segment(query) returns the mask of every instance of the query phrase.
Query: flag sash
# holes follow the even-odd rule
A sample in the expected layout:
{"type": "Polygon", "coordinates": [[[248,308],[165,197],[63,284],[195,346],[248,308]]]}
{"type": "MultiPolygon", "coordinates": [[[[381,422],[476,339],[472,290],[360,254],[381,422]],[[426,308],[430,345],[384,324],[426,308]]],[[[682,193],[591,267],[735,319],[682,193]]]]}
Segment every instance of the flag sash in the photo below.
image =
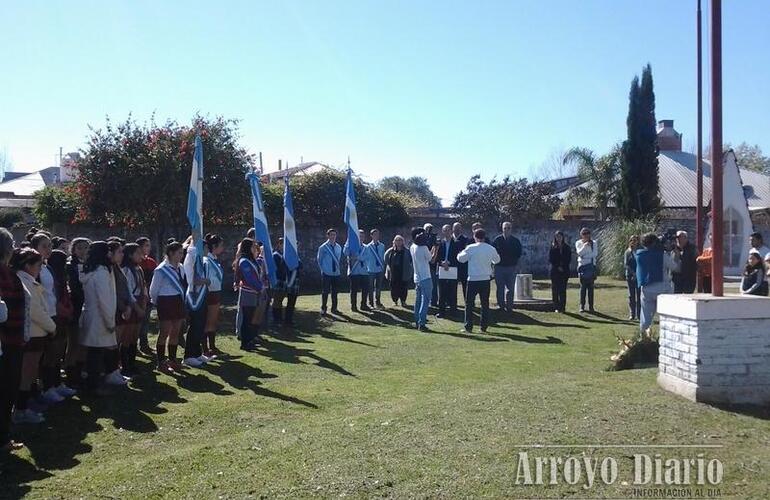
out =
{"type": "Polygon", "coordinates": [[[185,292],[184,288],[182,285],[181,279],[179,275],[176,271],[172,270],[170,265],[162,265],[157,268],[166,276],[174,288],[178,291],[178,294],[184,296],[185,292]]]}

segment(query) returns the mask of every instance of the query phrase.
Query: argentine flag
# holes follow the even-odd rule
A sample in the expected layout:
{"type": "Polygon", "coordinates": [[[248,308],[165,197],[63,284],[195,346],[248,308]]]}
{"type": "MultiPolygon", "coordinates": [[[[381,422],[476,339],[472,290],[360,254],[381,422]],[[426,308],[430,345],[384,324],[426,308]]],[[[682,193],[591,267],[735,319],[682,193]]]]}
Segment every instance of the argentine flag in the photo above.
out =
{"type": "Polygon", "coordinates": [[[295,222],[293,210],[293,203],[289,186],[289,176],[285,176],[285,188],[283,201],[284,203],[284,223],[283,227],[284,233],[284,239],[283,258],[289,271],[294,271],[299,265],[299,261],[297,249],[297,243],[295,222]]]}
{"type": "Polygon", "coordinates": [[[253,220],[256,240],[263,244],[263,256],[266,266],[271,286],[275,286],[277,282],[275,262],[272,256],[273,252],[268,227],[268,223],[264,208],[260,184],[260,176],[253,172],[246,175],[251,190],[253,202],[253,220]]]}
{"type": "Polygon", "coordinates": [[[344,221],[347,226],[347,245],[351,255],[360,255],[362,247],[358,232],[358,224],[355,193],[352,177],[352,171],[348,168],[346,186],[346,194],[344,214],[344,221]]]}
{"type": "MultiPolygon", "coordinates": [[[[187,208],[187,218],[190,225],[193,238],[193,244],[196,249],[195,278],[205,278],[205,269],[203,263],[203,236],[202,213],[203,181],[203,155],[202,142],[200,136],[196,134],[187,208]]],[[[190,308],[197,311],[203,303],[206,293],[206,286],[195,287],[191,282],[187,289],[186,299],[190,308]]]]}

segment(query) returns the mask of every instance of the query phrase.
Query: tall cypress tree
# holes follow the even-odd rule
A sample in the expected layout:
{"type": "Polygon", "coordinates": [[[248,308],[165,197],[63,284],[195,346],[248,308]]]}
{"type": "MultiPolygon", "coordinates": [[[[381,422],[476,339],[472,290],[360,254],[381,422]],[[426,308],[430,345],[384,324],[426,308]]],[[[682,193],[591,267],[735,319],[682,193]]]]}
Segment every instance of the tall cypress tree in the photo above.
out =
{"type": "Polygon", "coordinates": [[[655,111],[655,100],[651,67],[649,63],[643,70],[641,80],[634,76],[629,94],[629,108],[627,120],[627,139],[623,144],[623,166],[621,172],[621,186],[618,197],[618,207],[621,214],[626,217],[637,217],[655,213],[660,207],[658,171],[658,154],[655,111]]]}

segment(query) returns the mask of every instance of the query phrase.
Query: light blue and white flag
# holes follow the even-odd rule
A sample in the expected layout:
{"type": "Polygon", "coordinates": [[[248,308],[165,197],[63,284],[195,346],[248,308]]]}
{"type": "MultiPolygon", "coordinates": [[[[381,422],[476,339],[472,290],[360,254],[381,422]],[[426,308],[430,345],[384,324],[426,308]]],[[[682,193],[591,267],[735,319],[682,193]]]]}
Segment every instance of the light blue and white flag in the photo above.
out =
{"type": "Polygon", "coordinates": [[[297,248],[297,240],[292,198],[289,185],[289,176],[285,176],[285,186],[283,202],[284,202],[284,221],[283,225],[284,237],[283,257],[289,271],[294,271],[299,265],[299,260],[297,248]]]}
{"type": "MultiPolygon", "coordinates": [[[[196,259],[194,267],[194,278],[205,279],[205,270],[203,262],[203,236],[202,213],[203,181],[204,176],[203,165],[203,150],[200,136],[196,135],[187,206],[187,219],[190,224],[193,243],[196,249],[196,259]]],[[[196,286],[192,283],[188,283],[186,298],[189,307],[193,310],[198,310],[204,302],[207,290],[205,286],[196,286]]]]}
{"type": "Polygon", "coordinates": [[[355,192],[352,177],[352,171],[348,168],[346,186],[346,195],[344,213],[344,221],[347,226],[347,246],[350,255],[360,255],[362,248],[362,244],[359,237],[358,230],[358,220],[357,216],[355,192]]]}
{"type": "Polygon", "coordinates": [[[253,172],[246,175],[251,190],[253,202],[253,219],[256,240],[263,244],[263,254],[271,286],[275,286],[277,282],[275,262],[272,256],[273,252],[268,228],[268,224],[262,198],[260,183],[260,176],[253,172]]]}

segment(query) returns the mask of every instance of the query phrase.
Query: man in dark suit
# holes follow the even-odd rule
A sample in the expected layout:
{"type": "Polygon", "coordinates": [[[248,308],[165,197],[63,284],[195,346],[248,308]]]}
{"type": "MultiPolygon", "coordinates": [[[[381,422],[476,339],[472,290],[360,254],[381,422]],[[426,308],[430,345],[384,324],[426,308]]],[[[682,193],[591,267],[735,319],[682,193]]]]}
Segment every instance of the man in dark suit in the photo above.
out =
{"type": "Polygon", "coordinates": [[[442,227],[442,239],[438,244],[438,248],[436,260],[438,265],[439,300],[437,317],[447,317],[447,308],[449,308],[448,315],[453,316],[457,311],[457,294],[458,268],[460,264],[457,260],[457,256],[464,246],[461,247],[461,243],[454,239],[451,226],[447,224],[442,227]]]}
{"type": "MultiPolygon", "coordinates": [[[[467,237],[463,234],[463,228],[461,223],[457,222],[452,225],[452,237],[456,244],[459,252],[465,249],[468,244],[472,243],[471,239],[467,237]]],[[[468,267],[467,263],[458,263],[458,281],[462,287],[462,295],[464,299],[466,295],[466,291],[468,271],[468,267]]]]}

